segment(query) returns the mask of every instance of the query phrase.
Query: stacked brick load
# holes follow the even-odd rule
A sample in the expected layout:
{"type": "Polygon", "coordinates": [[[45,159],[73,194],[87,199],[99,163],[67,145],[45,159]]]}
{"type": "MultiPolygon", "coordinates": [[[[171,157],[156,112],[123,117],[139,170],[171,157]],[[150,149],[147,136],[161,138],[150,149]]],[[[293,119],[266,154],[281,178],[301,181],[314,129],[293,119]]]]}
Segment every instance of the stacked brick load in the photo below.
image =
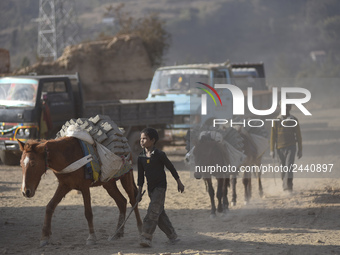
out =
{"type": "Polygon", "coordinates": [[[127,138],[123,136],[123,133],[114,122],[108,116],[104,115],[96,115],[98,116],[88,118],[84,118],[72,119],[68,121],[63,125],[61,130],[57,134],[57,138],[66,136],[68,127],[72,125],[75,125],[88,132],[94,140],[103,145],[107,148],[112,152],[119,156],[123,156],[127,157],[131,151],[128,142],[127,138]]]}

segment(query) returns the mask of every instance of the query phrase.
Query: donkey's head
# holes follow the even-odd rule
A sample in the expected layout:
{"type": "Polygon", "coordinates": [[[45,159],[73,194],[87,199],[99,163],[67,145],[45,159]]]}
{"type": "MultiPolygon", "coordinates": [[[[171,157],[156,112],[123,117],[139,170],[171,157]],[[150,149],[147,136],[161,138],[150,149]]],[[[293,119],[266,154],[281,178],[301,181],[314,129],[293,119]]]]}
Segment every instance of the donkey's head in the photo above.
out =
{"type": "Polygon", "coordinates": [[[21,190],[23,195],[28,198],[33,197],[41,179],[41,177],[46,171],[46,154],[45,145],[40,143],[37,141],[30,140],[25,143],[18,140],[20,149],[22,151],[22,155],[20,163],[23,173],[23,177],[21,190]]]}

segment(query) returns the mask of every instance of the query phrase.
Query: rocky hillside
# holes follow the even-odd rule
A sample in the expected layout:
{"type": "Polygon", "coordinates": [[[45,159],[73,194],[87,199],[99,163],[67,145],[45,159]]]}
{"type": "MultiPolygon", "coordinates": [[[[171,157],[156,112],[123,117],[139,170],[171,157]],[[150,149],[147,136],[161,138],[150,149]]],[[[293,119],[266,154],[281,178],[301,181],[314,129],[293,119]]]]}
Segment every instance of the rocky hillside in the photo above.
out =
{"type": "MultiPolygon", "coordinates": [[[[117,16],[107,10],[109,5],[116,6],[125,3],[124,12],[128,12],[136,19],[142,18],[153,12],[159,13],[160,18],[166,22],[165,28],[171,35],[171,45],[164,57],[163,65],[199,63],[206,62],[223,62],[227,60],[234,62],[264,62],[266,66],[266,75],[275,79],[290,77],[339,77],[340,63],[340,1],[334,0],[284,0],[242,0],[216,0],[212,1],[200,0],[181,1],[177,0],[119,0],[115,1],[107,0],[74,0],[78,19],[80,40],[95,40],[104,36],[116,35],[118,23],[103,22],[104,16],[113,19],[117,16]],[[315,51],[325,53],[322,63],[311,58],[311,53],[315,51]]],[[[6,0],[0,2],[0,47],[9,50],[11,58],[11,71],[37,62],[39,0],[6,0]]]]}

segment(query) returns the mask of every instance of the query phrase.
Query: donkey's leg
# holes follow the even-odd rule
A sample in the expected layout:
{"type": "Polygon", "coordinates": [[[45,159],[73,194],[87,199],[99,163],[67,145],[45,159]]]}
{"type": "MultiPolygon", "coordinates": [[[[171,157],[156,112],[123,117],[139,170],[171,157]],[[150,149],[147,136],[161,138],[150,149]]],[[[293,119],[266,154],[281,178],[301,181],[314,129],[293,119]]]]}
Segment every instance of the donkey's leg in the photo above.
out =
{"type": "Polygon", "coordinates": [[[230,178],[224,178],[223,181],[222,197],[223,201],[223,212],[224,214],[227,213],[229,207],[228,196],[227,198],[228,192],[228,188],[230,185],[230,178]]]}
{"type": "Polygon", "coordinates": [[[252,196],[252,173],[249,173],[248,178],[249,179],[247,189],[248,187],[248,202],[249,202],[252,196]]]}
{"type": "Polygon", "coordinates": [[[249,191],[250,191],[251,183],[251,178],[250,173],[244,173],[244,175],[242,181],[243,181],[245,196],[244,194],[245,200],[244,204],[247,205],[249,203],[250,197],[251,195],[249,191]]]}
{"type": "MultiPolygon", "coordinates": [[[[261,177],[262,173],[261,171],[257,173],[256,172],[257,182],[259,186],[259,192],[261,199],[263,196],[263,191],[261,177]]],[[[256,159],[256,163],[255,163],[259,168],[260,169],[261,162],[262,158],[261,157],[256,159]]]]}
{"type": "Polygon", "coordinates": [[[223,194],[224,179],[220,178],[217,178],[217,191],[216,196],[218,201],[218,205],[217,210],[219,213],[223,212],[222,198],[223,194]]]}
{"type": "Polygon", "coordinates": [[[214,190],[212,185],[212,181],[211,178],[204,178],[204,180],[207,186],[207,190],[211,201],[211,212],[210,217],[212,218],[216,217],[216,208],[214,198],[214,190]]]}
{"type": "MultiPolygon", "coordinates": [[[[131,206],[134,206],[137,202],[136,198],[138,192],[137,187],[134,182],[133,176],[133,172],[131,170],[129,173],[124,176],[121,180],[122,185],[129,197],[131,206]]],[[[138,205],[137,205],[134,210],[134,211],[136,218],[138,230],[141,235],[142,232],[142,224],[143,224],[141,219],[138,207],[138,205]]]]}
{"type": "Polygon", "coordinates": [[[84,187],[81,191],[83,198],[84,205],[85,211],[85,216],[87,220],[89,229],[89,237],[87,238],[86,245],[92,245],[96,243],[96,238],[94,230],[93,220],[93,216],[91,204],[91,200],[90,191],[89,187],[85,188],[84,187]]]}
{"type": "Polygon", "coordinates": [[[263,197],[264,193],[263,195],[263,190],[261,178],[262,173],[258,173],[257,179],[258,179],[259,194],[262,199],[263,197]]]}
{"type": "Polygon", "coordinates": [[[231,179],[232,193],[232,206],[236,206],[237,198],[236,188],[237,180],[237,176],[235,175],[231,175],[231,179]]]}
{"type": "MultiPolygon", "coordinates": [[[[115,181],[110,181],[106,183],[103,186],[111,197],[114,199],[119,209],[119,217],[117,226],[116,230],[117,229],[121,226],[125,219],[126,211],[127,201],[125,198],[118,189],[115,181]]],[[[119,230],[118,234],[117,232],[113,238],[113,239],[117,239],[124,236],[124,227],[123,227],[119,230]]]]}
{"type": "Polygon", "coordinates": [[[42,235],[40,243],[40,247],[42,247],[48,244],[51,233],[51,224],[52,216],[54,212],[55,209],[62,199],[71,189],[68,187],[64,185],[59,184],[56,191],[54,195],[47,205],[46,207],[45,214],[44,224],[42,230],[42,235]]]}

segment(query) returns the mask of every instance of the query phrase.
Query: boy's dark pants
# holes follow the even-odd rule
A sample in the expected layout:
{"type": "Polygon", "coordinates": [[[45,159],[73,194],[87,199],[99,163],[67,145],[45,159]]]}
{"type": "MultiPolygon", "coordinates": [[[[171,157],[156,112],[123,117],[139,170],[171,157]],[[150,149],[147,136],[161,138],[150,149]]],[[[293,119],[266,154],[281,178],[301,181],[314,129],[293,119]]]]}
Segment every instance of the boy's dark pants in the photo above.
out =
{"type": "Polygon", "coordinates": [[[287,172],[281,171],[281,175],[283,182],[283,189],[285,190],[292,191],[293,189],[293,177],[292,166],[294,163],[295,156],[296,150],[296,145],[293,145],[283,148],[277,150],[281,165],[286,166],[288,171],[287,172]]]}
{"type": "Polygon", "coordinates": [[[155,231],[157,224],[161,230],[166,234],[169,239],[174,239],[178,237],[169,219],[164,210],[165,197],[166,189],[164,188],[157,187],[151,192],[149,192],[150,202],[146,215],[143,221],[143,227],[142,236],[148,239],[152,240],[152,236],[155,231]]]}

